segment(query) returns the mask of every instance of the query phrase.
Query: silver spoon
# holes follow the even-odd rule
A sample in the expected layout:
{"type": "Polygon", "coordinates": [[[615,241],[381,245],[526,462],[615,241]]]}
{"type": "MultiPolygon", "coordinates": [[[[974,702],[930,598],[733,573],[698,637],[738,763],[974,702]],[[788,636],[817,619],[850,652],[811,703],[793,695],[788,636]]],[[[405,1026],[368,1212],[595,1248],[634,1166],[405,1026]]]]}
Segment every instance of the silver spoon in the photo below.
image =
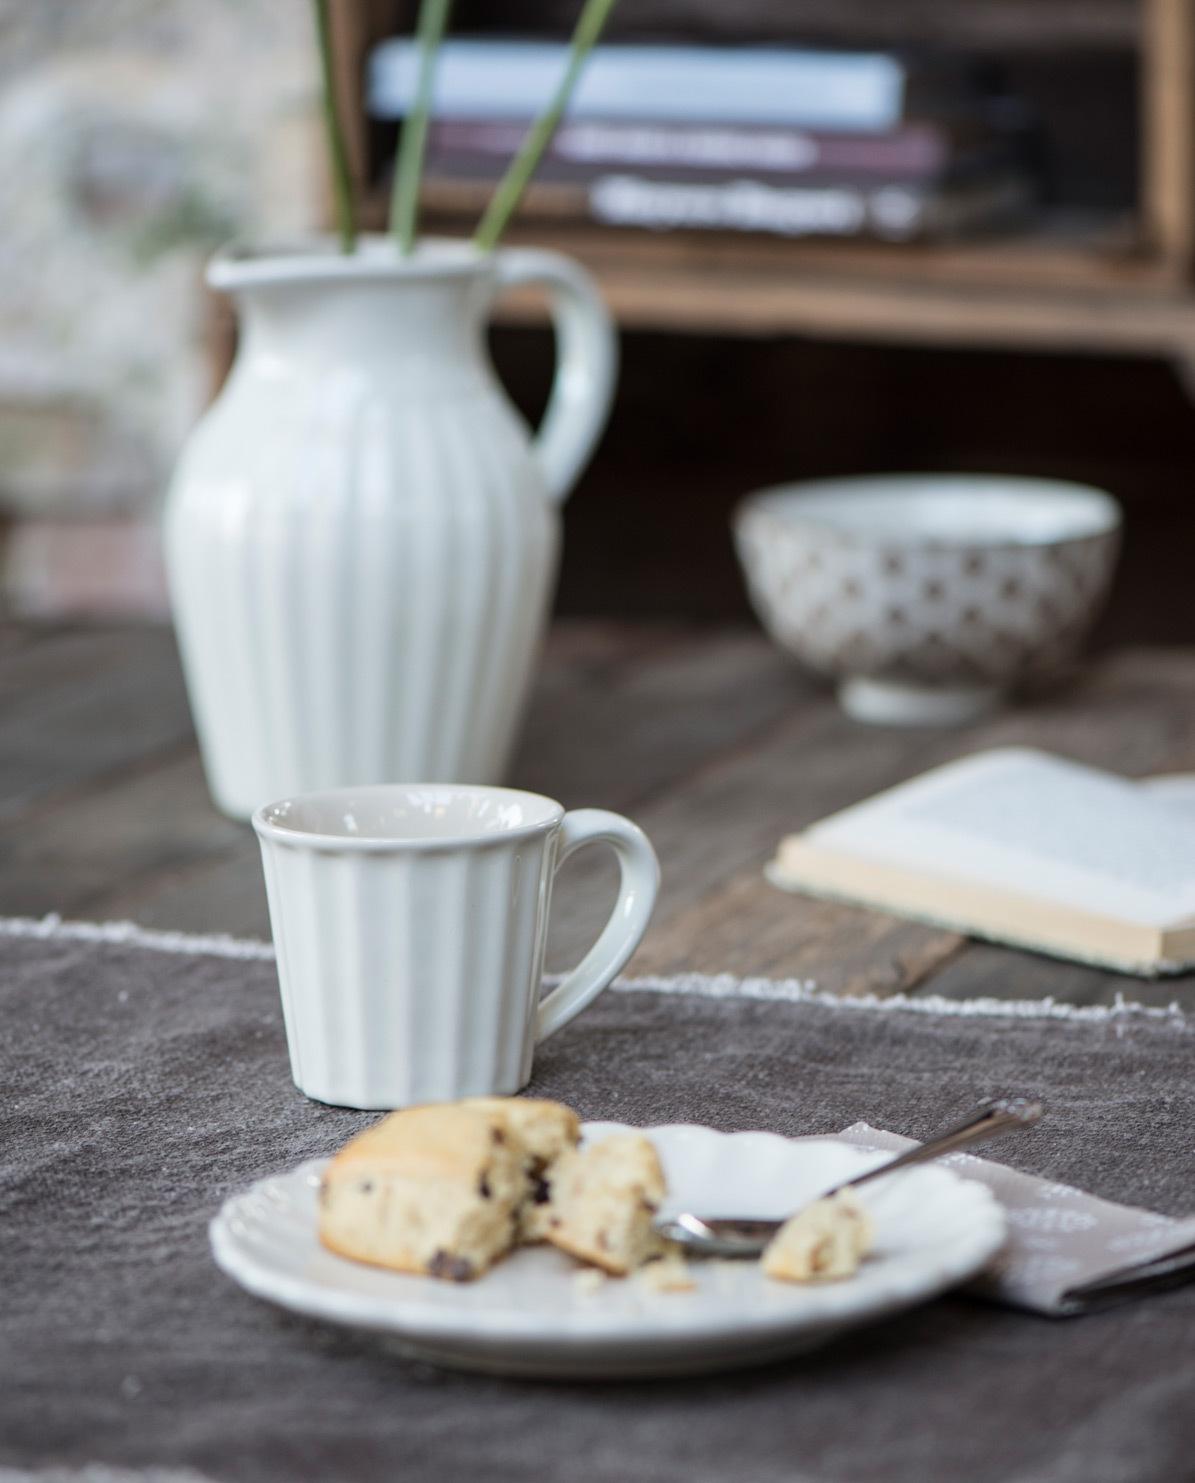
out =
{"type": "MultiPolygon", "coordinates": [[[[929,1161],[1004,1133],[1031,1126],[1042,1116],[1042,1103],[1021,1096],[986,1100],[969,1117],[877,1166],[832,1186],[816,1198],[825,1198],[845,1188],[854,1188],[908,1166],[929,1161]]],[[[749,1258],[759,1256],[786,1220],[743,1219],[731,1217],[704,1217],[688,1211],[674,1216],[660,1217],[654,1222],[657,1233],[699,1255],[749,1258]]]]}

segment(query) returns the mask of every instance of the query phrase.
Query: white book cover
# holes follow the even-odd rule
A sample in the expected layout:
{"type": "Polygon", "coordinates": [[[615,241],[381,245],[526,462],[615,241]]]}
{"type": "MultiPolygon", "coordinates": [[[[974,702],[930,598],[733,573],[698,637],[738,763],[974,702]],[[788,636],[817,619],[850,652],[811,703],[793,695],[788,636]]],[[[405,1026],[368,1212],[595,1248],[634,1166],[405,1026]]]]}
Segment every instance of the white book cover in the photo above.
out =
{"type": "MultiPolygon", "coordinates": [[[[896,58],[881,52],[854,53],[766,47],[722,48],[629,44],[600,46],[590,55],[570,104],[570,117],[775,124],[842,131],[887,130],[899,122],[904,104],[905,68],[896,58]]],[[[438,60],[433,108],[436,117],[530,118],[542,112],[561,80],[570,48],[564,43],[458,39],[444,42],[438,60]]],[[[411,38],[393,38],[375,47],[368,64],[367,107],[375,118],[402,118],[415,97],[419,48],[411,38]]]]}

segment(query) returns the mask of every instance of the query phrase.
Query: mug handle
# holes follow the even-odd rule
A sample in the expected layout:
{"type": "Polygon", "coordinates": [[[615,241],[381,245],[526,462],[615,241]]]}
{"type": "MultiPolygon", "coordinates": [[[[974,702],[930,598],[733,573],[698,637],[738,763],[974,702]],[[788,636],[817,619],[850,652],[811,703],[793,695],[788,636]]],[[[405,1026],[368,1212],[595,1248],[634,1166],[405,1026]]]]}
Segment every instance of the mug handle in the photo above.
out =
{"type": "Polygon", "coordinates": [[[620,815],[600,809],[583,809],[567,812],[561,823],[555,870],[581,846],[598,842],[609,843],[617,856],[621,874],[618,901],[600,936],[579,965],[538,1006],[535,1036],[537,1044],[567,1024],[603,990],[626,964],[642,939],[654,907],[659,883],[659,864],[649,839],[635,824],[620,815]]]}
{"type": "Polygon", "coordinates": [[[542,249],[506,248],[494,253],[496,290],[523,285],[542,285],[548,289],[556,342],[557,363],[545,415],[532,443],[533,453],[541,469],[549,498],[562,504],[588,460],[607,421],[613,397],[618,365],[618,345],[614,325],[592,277],[571,258],[542,249]]]}

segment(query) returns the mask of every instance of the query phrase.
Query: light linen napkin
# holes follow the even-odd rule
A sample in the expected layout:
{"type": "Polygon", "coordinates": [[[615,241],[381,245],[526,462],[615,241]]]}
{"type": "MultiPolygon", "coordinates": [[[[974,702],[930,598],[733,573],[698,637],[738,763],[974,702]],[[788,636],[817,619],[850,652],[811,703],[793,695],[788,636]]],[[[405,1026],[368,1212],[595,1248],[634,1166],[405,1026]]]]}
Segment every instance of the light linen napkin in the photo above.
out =
{"type": "MultiPolygon", "coordinates": [[[[997,1196],[1009,1220],[1009,1238],[1004,1248],[969,1290],[998,1302],[1054,1317],[1082,1314],[1195,1275],[1195,1217],[1175,1219],[1137,1208],[1108,1202],[1066,1185],[1031,1176],[963,1152],[939,1159],[961,1176],[983,1182],[997,1196]]],[[[837,1135],[861,1149],[896,1153],[914,1145],[914,1140],[859,1122],[837,1135]]]]}

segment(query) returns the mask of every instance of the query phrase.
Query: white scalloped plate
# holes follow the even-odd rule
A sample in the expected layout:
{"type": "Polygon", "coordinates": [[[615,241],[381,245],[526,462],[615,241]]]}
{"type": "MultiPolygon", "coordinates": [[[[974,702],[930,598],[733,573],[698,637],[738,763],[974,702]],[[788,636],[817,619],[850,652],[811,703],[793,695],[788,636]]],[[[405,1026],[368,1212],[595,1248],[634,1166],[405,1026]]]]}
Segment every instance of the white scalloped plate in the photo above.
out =
{"type": "MultiPolygon", "coordinates": [[[[323,1249],[317,1239],[316,1192],[323,1160],[257,1184],[227,1201],[209,1228],[217,1264],[250,1293],[304,1315],[394,1336],[403,1352],[435,1363],[496,1373],[563,1378],[610,1378],[707,1372],[759,1363],[806,1350],[847,1329],[899,1312],[939,1294],[976,1274],[1000,1248],[1006,1231],[1003,1211],[988,1190],[937,1165],[912,1169],[860,1191],[873,1215],[877,1246],[853,1279],[838,1283],[796,1286],[765,1279],[755,1262],[694,1262],[696,1291],[660,1294],[638,1279],[605,1280],[594,1291],[577,1282],[578,1265],[549,1247],[524,1248],[475,1283],[458,1285],[388,1272],[345,1260],[323,1249]]],[[[765,1132],[722,1133],[701,1126],[673,1125],[648,1129],[665,1166],[670,1194],[667,1209],[777,1217],[881,1158],[831,1139],[791,1140],[765,1132]]],[[[617,1123],[586,1124],[587,1141],[625,1129],[617,1123]]]]}

